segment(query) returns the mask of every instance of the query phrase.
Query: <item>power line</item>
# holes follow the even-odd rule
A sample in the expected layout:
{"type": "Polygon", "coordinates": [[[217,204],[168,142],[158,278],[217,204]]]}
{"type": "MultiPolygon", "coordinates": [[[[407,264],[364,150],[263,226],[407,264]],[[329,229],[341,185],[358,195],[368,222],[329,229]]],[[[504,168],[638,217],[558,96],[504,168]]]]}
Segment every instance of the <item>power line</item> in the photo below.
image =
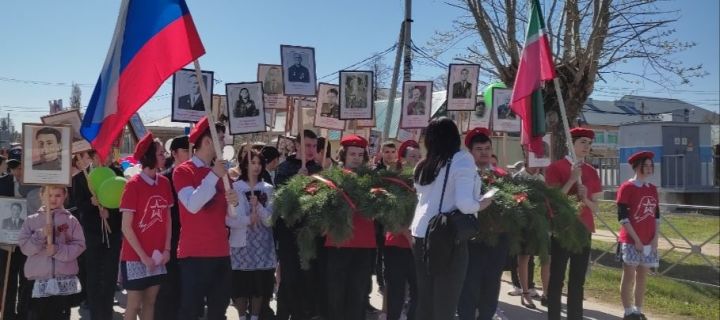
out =
{"type": "MultiPolygon", "coordinates": [[[[397,47],[397,43],[393,44],[393,45],[386,49],[381,52],[376,53],[371,56],[353,64],[342,69],[340,70],[351,70],[356,67],[377,57],[383,56],[390,52],[391,52],[397,47]]],[[[320,80],[326,79],[334,75],[338,75],[340,71],[336,71],[331,73],[329,73],[317,79],[320,80]]],[[[330,80],[335,80],[338,76],[335,77],[330,80]]]]}
{"type": "MultiPolygon", "coordinates": [[[[36,80],[27,80],[5,77],[0,77],[0,81],[27,84],[36,85],[55,86],[59,86],[72,87],[73,83],[59,82],[52,82],[36,80]]],[[[84,87],[93,87],[95,84],[87,84],[75,83],[79,86],[84,87]]]]}

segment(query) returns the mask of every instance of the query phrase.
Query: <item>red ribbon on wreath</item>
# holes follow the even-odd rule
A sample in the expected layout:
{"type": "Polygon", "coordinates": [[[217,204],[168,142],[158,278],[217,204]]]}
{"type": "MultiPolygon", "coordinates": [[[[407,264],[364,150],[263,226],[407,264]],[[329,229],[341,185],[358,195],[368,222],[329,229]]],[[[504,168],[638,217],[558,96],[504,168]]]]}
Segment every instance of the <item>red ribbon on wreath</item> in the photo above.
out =
{"type": "MultiPolygon", "coordinates": [[[[329,187],[330,189],[335,190],[340,194],[348,205],[353,211],[353,212],[357,210],[357,208],[353,201],[350,198],[346,192],[338,188],[336,184],[334,182],[319,175],[314,175],[310,176],[317,181],[321,182],[329,187]]],[[[314,190],[317,191],[317,189],[314,190]]],[[[307,187],[306,190],[307,192],[307,187]]]]}

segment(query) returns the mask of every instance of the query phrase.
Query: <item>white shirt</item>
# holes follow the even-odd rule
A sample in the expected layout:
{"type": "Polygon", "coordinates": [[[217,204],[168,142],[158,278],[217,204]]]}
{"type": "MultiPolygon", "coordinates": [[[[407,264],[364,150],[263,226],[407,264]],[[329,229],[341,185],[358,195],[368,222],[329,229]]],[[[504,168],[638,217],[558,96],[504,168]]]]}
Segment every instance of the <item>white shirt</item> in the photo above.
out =
{"type": "MultiPolygon", "coordinates": [[[[210,201],[214,197],[217,192],[215,186],[220,178],[211,170],[203,179],[197,189],[190,186],[185,187],[178,192],[178,199],[187,209],[189,213],[194,214],[198,213],[206,203],[210,201]]],[[[192,161],[195,166],[199,168],[207,166],[202,160],[195,156],[193,156],[192,161]]]]}
{"type": "MultiPolygon", "coordinates": [[[[230,234],[229,241],[231,247],[236,248],[245,247],[247,242],[247,229],[251,222],[250,217],[250,204],[245,193],[250,191],[250,187],[246,181],[239,180],[233,183],[233,189],[238,195],[238,200],[239,204],[236,208],[237,215],[233,217],[226,216],[225,220],[228,227],[230,227],[230,234]]],[[[258,181],[252,191],[259,191],[266,194],[268,198],[267,202],[263,209],[258,211],[261,223],[267,227],[271,227],[272,206],[273,186],[265,182],[258,181]]]]}
{"type": "MultiPolygon", "coordinates": [[[[442,212],[449,212],[457,209],[466,214],[477,214],[480,208],[481,180],[478,174],[473,158],[469,152],[461,150],[453,156],[442,206],[442,212]]],[[[443,185],[447,170],[446,167],[441,169],[434,181],[430,184],[423,186],[415,183],[418,198],[418,202],[410,229],[413,237],[424,238],[428,227],[429,220],[438,214],[443,185]]]]}

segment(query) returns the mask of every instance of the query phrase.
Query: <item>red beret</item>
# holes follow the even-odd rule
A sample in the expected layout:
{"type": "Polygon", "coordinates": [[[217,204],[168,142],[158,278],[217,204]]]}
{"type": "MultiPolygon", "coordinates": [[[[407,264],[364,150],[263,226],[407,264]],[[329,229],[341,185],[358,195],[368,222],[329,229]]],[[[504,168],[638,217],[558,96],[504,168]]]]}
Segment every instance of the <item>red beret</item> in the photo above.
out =
{"type": "Polygon", "coordinates": [[[570,129],[570,133],[572,138],[578,138],[583,137],[588,138],[592,140],[594,140],[595,134],[593,130],[586,128],[578,127],[570,129]]]}
{"type": "Polygon", "coordinates": [[[474,137],[478,135],[484,135],[490,139],[491,135],[491,133],[489,129],[481,127],[477,127],[467,132],[464,143],[467,148],[471,148],[471,142],[474,137]]]}
{"type": "Polygon", "coordinates": [[[349,135],[342,138],[340,144],[344,147],[353,147],[366,148],[368,144],[367,140],[364,138],[357,135],[349,135]]]}
{"type": "Polygon", "coordinates": [[[413,148],[419,149],[420,148],[419,143],[413,140],[407,140],[401,144],[398,150],[398,154],[400,159],[404,158],[404,155],[407,149],[408,148],[412,147],[413,148]]]}
{"type": "Polygon", "coordinates": [[[144,158],[143,157],[151,145],[153,142],[154,144],[154,138],[151,132],[149,132],[137,143],[133,156],[134,158],[140,160],[138,159],[144,158]]]}
{"type": "Polygon", "coordinates": [[[204,134],[206,130],[208,130],[209,126],[207,117],[204,116],[197,122],[195,126],[192,130],[189,135],[189,142],[193,144],[196,144],[198,139],[204,134]]]}
{"type": "Polygon", "coordinates": [[[628,159],[628,163],[632,166],[635,161],[645,158],[648,158],[653,159],[654,157],[654,153],[650,151],[640,151],[631,155],[628,159]]]}

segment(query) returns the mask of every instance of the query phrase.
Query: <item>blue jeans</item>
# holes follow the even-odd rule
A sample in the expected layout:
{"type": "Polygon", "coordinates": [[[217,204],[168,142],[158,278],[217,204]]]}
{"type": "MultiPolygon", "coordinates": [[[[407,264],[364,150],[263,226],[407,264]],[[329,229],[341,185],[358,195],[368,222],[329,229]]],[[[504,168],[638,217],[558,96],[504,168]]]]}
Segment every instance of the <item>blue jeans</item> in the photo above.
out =
{"type": "Polygon", "coordinates": [[[184,258],[178,259],[180,268],[181,282],[181,299],[180,304],[179,319],[184,320],[195,320],[202,316],[197,312],[201,312],[203,305],[207,302],[207,320],[224,320],[226,311],[230,301],[231,275],[231,266],[229,257],[210,257],[208,258],[184,258]]]}
{"type": "Polygon", "coordinates": [[[476,242],[469,242],[468,248],[469,254],[469,260],[466,277],[459,303],[458,312],[459,320],[475,320],[476,309],[479,313],[477,319],[484,320],[488,320],[492,318],[497,308],[500,289],[500,283],[503,270],[506,263],[509,249],[509,240],[506,234],[501,234],[495,247],[476,242]]]}

